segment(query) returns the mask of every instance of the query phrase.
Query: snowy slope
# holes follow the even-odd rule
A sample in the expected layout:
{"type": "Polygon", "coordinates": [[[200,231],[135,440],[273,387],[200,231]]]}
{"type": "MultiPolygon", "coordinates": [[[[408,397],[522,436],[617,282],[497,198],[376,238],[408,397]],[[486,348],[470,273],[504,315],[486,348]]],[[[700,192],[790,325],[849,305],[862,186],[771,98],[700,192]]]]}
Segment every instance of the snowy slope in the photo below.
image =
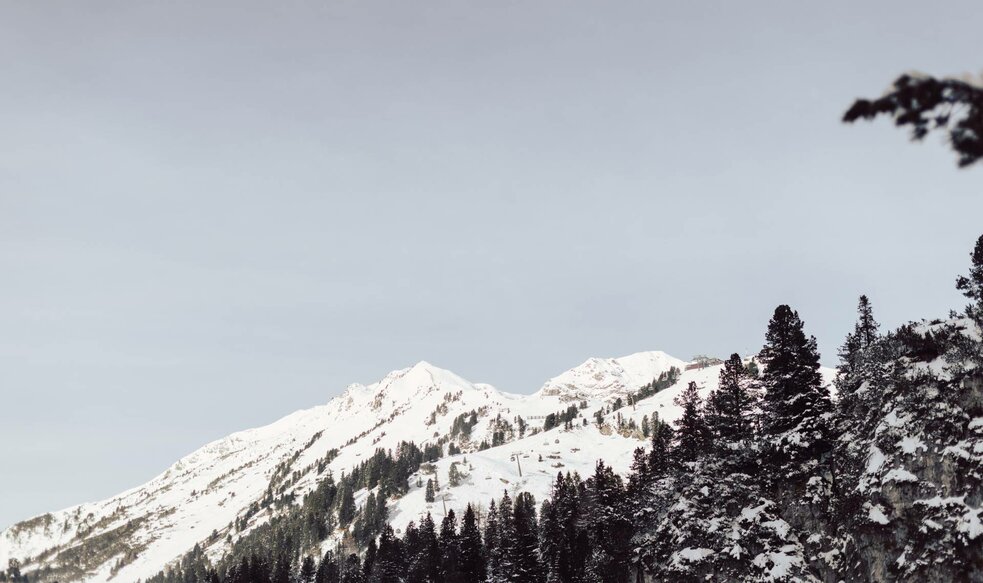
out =
{"type": "MultiPolygon", "coordinates": [[[[571,431],[557,429],[530,435],[546,415],[566,409],[573,402],[588,402],[582,416],[590,419],[593,412],[647,383],[671,367],[684,368],[686,363],[660,352],[645,352],[615,359],[594,359],[553,378],[531,396],[504,393],[489,385],[473,383],[425,362],[391,373],[373,385],[355,384],[325,405],[293,413],[265,427],[239,432],[211,443],[185,457],[146,484],[100,502],[84,504],[20,522],[0,534],[0,564],[18,558],[27,571],[49,566],[61,581],[133,581],[149,577],[199,543],[216,559],[227,549],[231,524],[273,488],[285,488],[302,498],[324,475],[318,472],[319,463],[339,474],[363,461],[378,448],[393,449],[401,441],[432,443],[449,434],[455,418],[473,411],[479,420],[469,439],[459,443],[463,453],[442,458],[433,465],[441,486],[437,502],[427,504],[416,480],[426,483],[427,475],[411,477],[411,492],[390,504],[391,521],[398,530],[427,511],[442,517],[444,506],[459,509],[468,502],[483,504],[504,490],[532,492],[539,500],[546,495],[557,471],[589,473],[598,457],[624,473],[641,436],[617,433],[610,426],[578,425],[571,431]],[[524,436],[512,432],[504,445],[478,451],[479,442],[490,439],[496,417],[512,422],[518,416],[526,420],[530,429],[524,436]],[[458,487],[449,487],[448,472],[454,462],[467,476],[458,487]]],[[[719,367],[684,372],[676,385],[620,412],[638,422],[644,415],[656,414],[671,422],[679,413],[672,399],[692,379],[706,391],[715,387],[719,367]]],[[[250,516],[250,528],[269,519],[269,510],[250,516]]]]}

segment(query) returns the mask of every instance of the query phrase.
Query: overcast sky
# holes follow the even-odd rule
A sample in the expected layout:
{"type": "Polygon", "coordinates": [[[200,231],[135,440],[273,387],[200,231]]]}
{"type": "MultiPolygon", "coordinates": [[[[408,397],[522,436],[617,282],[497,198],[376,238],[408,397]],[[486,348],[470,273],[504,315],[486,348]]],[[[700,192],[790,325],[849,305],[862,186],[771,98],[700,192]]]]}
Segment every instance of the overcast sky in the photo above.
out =
{"type": "Polygon", "coordinates": [[[884,324],[937,315],[964,304],[952,285],[983,225],[983,167],[960,171],[939,136],[915,146],[887,121],[846,127],[838,121],[855,96],[878,96],[897,75],[912,68],[943,76],[983,70],[982,5],[978,0],[927,7],[915,2],[582,2],[578,1],[20,2],[3,0],[0,11],[0,527],[42,512],[105,497],[142,483],[205,442],[329,400],[351,382],[370,382],[421,359],[512,392],[533,392],[548,378],[589,358],[660,349],[679,357],[760,349],[768,317],[779,302],[798,309],[829,363],[854,317],[856,296],[867,292],[884,324]]]}

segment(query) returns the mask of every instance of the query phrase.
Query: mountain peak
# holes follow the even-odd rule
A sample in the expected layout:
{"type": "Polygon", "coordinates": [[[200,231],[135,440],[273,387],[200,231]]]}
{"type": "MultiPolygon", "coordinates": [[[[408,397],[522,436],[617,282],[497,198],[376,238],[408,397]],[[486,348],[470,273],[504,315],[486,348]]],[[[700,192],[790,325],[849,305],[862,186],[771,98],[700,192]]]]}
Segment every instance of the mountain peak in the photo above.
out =
{"type": "Polygon", "coordinates": [[[566,401],[599,398],[613,400],[645,385],[673,367],[683,370],[685,362],[660,351],[644,351],[616,358],[590,358],[580,365],[552,378],[544,384],[537,394],[545,396],[557,396],[566,401]]]}

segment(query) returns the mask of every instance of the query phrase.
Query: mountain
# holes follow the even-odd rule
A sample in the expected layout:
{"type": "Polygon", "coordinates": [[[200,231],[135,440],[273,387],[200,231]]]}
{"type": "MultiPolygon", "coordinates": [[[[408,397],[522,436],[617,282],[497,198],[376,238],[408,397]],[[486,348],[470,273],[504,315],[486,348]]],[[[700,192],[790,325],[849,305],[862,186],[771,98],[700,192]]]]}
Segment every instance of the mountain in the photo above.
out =
{"type": "MultiPolygon", "coordinates": [[[[644,352],[613,359],[592,359],[547,381],[541,389],[530,395],[509,394],[424,362],[393,372],[371,385],[354,384],[325,405],[295,412],[267,426],[234,433],[185,456],[149,482],[103,501],[83,504],[25,520],[0,533],[0,565],[16,559],[23,573],[41,572],[41,580],[103,582],[145,580],[198,545],[214,560],[219,559],[242,537],[290,507],[270,501],[302,501],[327,475],[342,476],[379,450],[396,450],[403,441],[434,449],[433,462],[422,467],[409,478],[405,494],[389,501],[389,522],[398,530],[428,511],[442,517],[444,507],[461,509],[468,502],[483,504],[504,490],[529,492],[542,499],[558,471],[588,474],[599,457],[620,472],[628,470],[633,449],[644,442],[640,427],[644,417],[673,421],[680,413],[672,399],[692,380],[706,393],[715,386],[720,366],[684,371],[672,386],[609,415],[611,422],[597,425],[594,412],[627,402],[630,394],[674,368],[683,370],[687,363],[661,352],[644,352]],[[547,417],[572,408],[576,423],[542,432],[547,417]],[[439,485],[434,502],[426,502],[424,483],[435,478],[439,485]],[[457,480],[448,480],[453,465],[457,480]]],[[[355,492],[355,504],[363,505],[370,491],[355,492]]],[[[340,529],[326,544],[340,537],[340,529]]]]}

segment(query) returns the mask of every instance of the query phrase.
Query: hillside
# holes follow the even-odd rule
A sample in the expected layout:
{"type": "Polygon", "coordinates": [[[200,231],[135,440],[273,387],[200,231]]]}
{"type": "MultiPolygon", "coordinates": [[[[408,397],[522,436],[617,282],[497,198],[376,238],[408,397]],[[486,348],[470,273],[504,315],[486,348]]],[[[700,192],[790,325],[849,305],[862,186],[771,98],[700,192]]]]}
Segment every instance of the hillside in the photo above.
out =
{"type": "MultiPolygon", "coordinates": [[[[370,385],[353,384],[327,404],[294,413],[264,427],[233,433],[184,457],[149,482],[101,502],[88,503],[25,520],[0,533],[0,565],[16,558],[23,573],[42,572],[41,580],[80,581],[133,581],[154,575],[172,561],[200,545],[214,561],[222,557],[234,542],[285,509],[270,499],[301,501],[327,475],[341,476],[380,449],[395,450],[402,441],[439,447],[433,464],[411,476],[406,494],[388,502],[390,521],[397,530],[429,511],[442,516],[444,506],[459,509],[469,502],[482,505],[505,489],[545,497],[558,470],[589,473],[596,459],[603,458],[621,473],[628,470],[633,449],[644,442],[639,428],[644,417],[672,421],[680,413],[673,400],[681,387],[694,380],[707,392],[715,386],[719,366],[683,372],[674,386],[619,410],[621,428],[613,421],[598,427],[591,415],[613,404],[674,367],[682,370],[687,363],[660,352],[646,352],[615,359],[592,359],[553,378],[531,395],[508,394],[486,384],[474,383],[425,362],[392,373],[370,385]],[[566,410],[574,405],[577,424],[540,432],[548,415],[566,410]],[[441,486],[434,502],[425,502],[423,483],[435,476],[441,486]],[[448,476],[452,464],[464,476],[459,485],[451,486],[448,476]],[[462,432],[462,419],[471,427],[462,432]]],[[[369,492],[355,492],[356,503],[362,504],[369,492]]]]}

